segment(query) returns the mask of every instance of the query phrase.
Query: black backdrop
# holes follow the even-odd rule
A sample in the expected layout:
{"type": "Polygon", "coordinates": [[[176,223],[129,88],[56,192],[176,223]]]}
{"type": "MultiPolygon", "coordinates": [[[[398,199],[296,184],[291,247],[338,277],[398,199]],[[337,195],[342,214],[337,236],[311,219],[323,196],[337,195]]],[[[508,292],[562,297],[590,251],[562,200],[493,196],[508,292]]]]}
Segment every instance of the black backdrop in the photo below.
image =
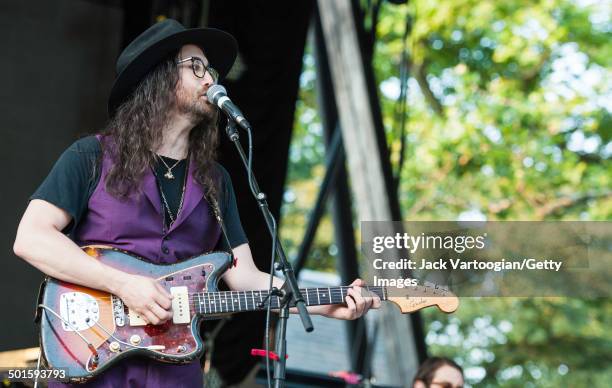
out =
{"type": "MultiPolygon", "coordinates": [[[[312,1],[218,1],[211,4],[209,25],[228,31],[237,38],[245,72],[236,80],[226,82],[228,93],[241,108],[254,127],[254,172],[259,181],[261,190],[267,194],[271,210],[278,221],[286,174],[289,145],[307,30],[313,5],[312,1]]],[[[227,325],[217,342],[213,361],[228,382],[236,381],[257,362],[249,354],[251,347],[261,348],[264,328],[264,313],[235,315],[227,325]]],[[[230,173],[239,198],[238,202],[241,218],[251,246],[256,263],[261,270],[268,271],[271,249],[271,240],[256,202],[250,194],[244,169],[233,145],[224,137],[220,152],[220,160],[230,173]]],[[[241,139],[246,150],[245,135],[241,139]]]]}
{"type": "MultiPolygon", "coordinates": [[[[0,199],[3,208],[0,243],[4,256],[1,266],[0,351],[37,345],[36,331],[32,321],[36,293],[41,274],[11,252],[18,221],[27,204],[27,199],[47,173],[61,152],[79,136],[99,130],[106,120],[106,101],[114,76],[114,62],[122,47],[153,22],[156,12],[179,5],[185,12],[188,1],[152,1],[148,2],[59,0],[28,2],[1,2],[0,7],[0,42],[3,48],[0,64],[0,118],[3,140],[0,144],[0,160],[4,173],[0,199]]],[[[208,25],[229,31],[237,38],[240,50],[240,65],[225,85],[234,102],[239,105],[254,127],[254,168],[262,189],[267,195],[272,212],[278,219],[287,167],[288,152],[306,35],[314,2],[310,0],[289,1],[273,0],[215,0],[208,9],[208,25]]],[[[229,383],[238,382],[258,360],[250,356],[249,349],[262,347],[264,319],[261,314],[243,314],[234,317],[226,326],[216,343],[214,362],[229,383]]],[[[258,208],[249,191],[242,165],[232,145],[224,139],[220,152],[220,161],[230,172],[237,195],[241,218],[258,266],[263,270],[268,270],[271,242],[258,208]]],[[[189,26],[196,19],[192,11],[183,22],[189,26]]],[[[202,11],[200,4],[190,10],[202,11]]]]}
{"type": "Polygon", "coordinates": [[[34,346],[38,344],[33,318],[35,297],[43,275],[24,261],[15,257],[12,248],[19,219],[26,207],[28,198],[44,178],[61,152],[79,136],[102,127],[106,118],[106,101],[114,76],[115,61],[120,47],[122,28],[122,8],[97,2],[67,0],[63,1],[0,1],[0,128],[2,137],[0,143],[0,163],[4,172],[0,192],[2,215],[0,219],[0,247],[2,255],[0,262],[0,323],[0,351],[34,346]]]}

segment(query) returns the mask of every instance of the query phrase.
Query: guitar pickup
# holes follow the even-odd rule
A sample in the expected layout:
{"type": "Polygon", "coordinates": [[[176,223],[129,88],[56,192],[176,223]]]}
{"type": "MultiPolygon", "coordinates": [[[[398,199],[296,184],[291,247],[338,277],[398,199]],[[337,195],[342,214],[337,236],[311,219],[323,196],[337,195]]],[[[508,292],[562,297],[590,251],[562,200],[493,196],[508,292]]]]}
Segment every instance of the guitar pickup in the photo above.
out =
{"type": "Polygon", "coordinates": [[[173,323],[178,324],[187,324],[191,322],[189,303],[189,298],[188,289],[185,285],[180,287],[171,287],[170,292],[173,296],[172,302],[173,318],[173,323]]]}
{"type": "Polygon", "coordinates": [[[135,312],[130,309],[128,314],[129,324],[131,326],[146,326],[147,324],[138,313],[135,312]]]}

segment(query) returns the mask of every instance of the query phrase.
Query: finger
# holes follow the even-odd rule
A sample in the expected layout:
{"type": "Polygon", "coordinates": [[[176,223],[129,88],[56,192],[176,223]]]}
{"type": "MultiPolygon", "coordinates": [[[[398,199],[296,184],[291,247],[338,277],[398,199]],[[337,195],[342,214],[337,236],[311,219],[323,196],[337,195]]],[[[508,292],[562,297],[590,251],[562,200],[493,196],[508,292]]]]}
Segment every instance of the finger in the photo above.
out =
{"type": "Polygon", "coordinates": [[[151,305],[150,311],[158,318],[159,318],[160,323],[164,322],[171,318],[172,314],[168,311],[164,309],[160,306],[156,304],[152,306],[151,305]]]}
{"type": "Polygon", "coordinates": [[[348,310],[348,314],[347,319],[353,319],[356,313],[356,306],[353,297],[349,295],[348,294],[345,298],[348,310]]]}
{"type": "Polygon", "coordinates": [[[365,281],[359,278],[356,278],[351,284],[351,286],[365,286],[365,281]]]}
{"type": "Polygon", "coordinates": [[[371,296],[368,297],[368,303],[369,301],[367,308],[368,311],[373,308],[374,308],[374,300],[375,298],[371,296]]]}
{"type": "Polygon", "coordinates": [[[365,296],[367,297],[364,297],[364,309],[363,314],[365,315],[369,310],[372,306],[373,300],[373,298],[369,296],[365,296]]]}
{"type": "Polygon", "coordinates": [[[364,312],[365,314],[369,309],[373,308],[376,309],[380,307],[380,297],[375,293],[371,291],[368,290],[364,292],[364,297],[366,304],[366,308],[364,312]]]}
{"type": "Polygon", "coordinates": [[[141,319],[147,324],[151,323],[150,322],[148,318],[146,316],[144,310],[142,311],[144,312],[141,312],[137,313],[140,318],[141,319]]]}
{"type": "Polygon", "coordinates": [[[158,325],[160,322],[159,318],[149,310],[144,311],[144,315],[147,319],[148,322],[147,323],[154,325],[158,325]]]}
{"type": "Polygon", "coordinates": [[[361,317],[365,312],[365,307],[366,309],[365,302],[365,301],[363,297],[361,297],[361,299],[356,301],[357,311],[357,317],[361,317]]]}
{"type": "MultiPolygon", "coordinates": [[[[355,301],[358,307],[361,300],[363,300],[364,290],[358,285],[354,285],[351,290],[352,290],[353,294],[356,298],[355,297],[355,301]]],[[[356,279],[359,280],[361,279],[356,279]]]]}
{"type": "Polygon", "coordinates": [[[173,295],[168,292],[160,283],[156,282],[154,283],[156,287],[164,296],[170,300],[173,298],[173,295]]]}
{"type": "Polygon", "coordinates": [[[366,305],[366,298],[364,295],[363,288],[359,287],[353,287],[354,289],[355,294],[357,295],[357,300],[356,298],[355,303],[357,306],[357,310],[360,314],[359,316],[363,315],[365,311],[366,305]]]}
{"type": "Polygon", "coordinates": [[[172,304],[171,299],[166,296],[168,295],[162,292],[158,292],[153,295],[153,298],[156,303],[163,308],[163,309],[168,310],[171,308],[172,304]]]}
{"type": "Polygon", "coordinates": [[[357,316],[355,317],[359,317],[364,314],[365,303],[364,299],[356,288],[361,289],[358,287],[354,287],[351,289],[349,289],[348,294],[352,296],[355,302],[356,308],[356,312],[357,316]]]}
{"type": "Polygon", "coordinates": [[[373,303],[372,308],[377,309],[379,309],[381,306],[381,301],[380,297],[376,296],[374,296],[373,299],[373,303]]]}

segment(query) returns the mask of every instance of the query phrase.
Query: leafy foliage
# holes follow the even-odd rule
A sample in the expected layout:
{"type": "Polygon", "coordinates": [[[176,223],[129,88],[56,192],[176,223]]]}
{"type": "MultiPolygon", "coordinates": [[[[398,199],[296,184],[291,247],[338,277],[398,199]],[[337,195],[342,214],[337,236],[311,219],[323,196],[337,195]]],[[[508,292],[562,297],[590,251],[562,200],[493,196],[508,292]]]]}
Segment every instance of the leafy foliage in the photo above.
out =
{"type": "MultiPolygon", "coordinates": [[[[382,3],[378,17],[374,63],[392,165],[399,176],[399,194],[404,220],[443,220],[466,219],[511,220],[610,220],[612,211],[611,157],[612,151],[612,87],[610,79],[612,57],[611,22],[612,5],[611,1],[519,0],[508,2],[485,0],[415,0],[399,5],[382,3]],[[407,80],[406,111],[398,116],[402,86],[400,74],[402,63],[410,76],[407,80]]],[[[612,335],[607,328],[611,327],[612,305],[609,299],[544,298],[540,299],[491,298],[462,300],[460,311],[448,317],[427,309],[424,316],[428,324],[427,342],[432,353],[454,356],[466,369],[468,382],[485,386],[578,386],[607,387],[612,379],[612,335]]],[[[314,58],[307,50],[291,154],[290,183],[283,212],[282,237],[290,253],[295,254],[309,210],[315,200],[324,172],[324,150],[322,130],[316,111],[314,58]]],[[[334,271],[333,227],[327,218],[319,231],[310,267],[334,271]]]]}

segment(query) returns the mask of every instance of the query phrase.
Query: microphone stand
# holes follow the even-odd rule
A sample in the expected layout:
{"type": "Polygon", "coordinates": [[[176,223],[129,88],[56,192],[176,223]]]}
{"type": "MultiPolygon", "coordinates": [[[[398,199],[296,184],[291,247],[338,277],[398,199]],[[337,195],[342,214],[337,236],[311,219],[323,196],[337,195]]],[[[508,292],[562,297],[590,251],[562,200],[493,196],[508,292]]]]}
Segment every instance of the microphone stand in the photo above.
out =
{"type": "Polygon", "coordinates": [[[269,232],[272,238],[277,238],[276,253],[279,261],[276,265],[276,269],[282,271],[285,277],[285,283],[281,289],[279,324],[276,343],[276,353],[279,359],[274,362],[274,384],[275,388],[283,387],[285,382],[286,348],[286,326],[289,313],[289,306],[294,303],[298,310],[299,315],[306,332],[310,332],[314,330],[310,316],[306,308],[305,303],[299,290],[292,266],[287,259],[283,249],[275,233],[274,219],[269,209],[266,199],[266,195],[260,191],[256,180],[253,174],[249,169],[247,157],[239,140],[239,136],[236,124],[232,118],[228,116],[228,122],[226,126],[226,133],[235,146],[242,160],[246,170],[252,181],[256,199],[265,221],[269,232]]]}

